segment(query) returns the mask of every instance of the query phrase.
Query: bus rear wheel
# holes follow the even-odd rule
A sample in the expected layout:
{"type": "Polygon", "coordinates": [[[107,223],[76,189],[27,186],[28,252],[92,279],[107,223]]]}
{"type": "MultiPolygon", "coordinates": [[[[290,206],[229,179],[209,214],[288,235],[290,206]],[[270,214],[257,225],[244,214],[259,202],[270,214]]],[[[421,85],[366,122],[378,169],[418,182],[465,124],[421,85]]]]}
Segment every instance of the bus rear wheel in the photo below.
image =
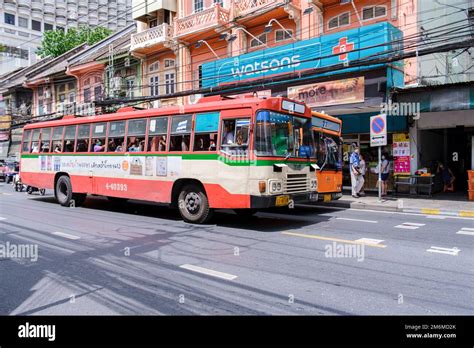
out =
{"type": "Polygon", "coordinates": [[[205,193],[199,186],[192,184],[183,187],[179,195],[178,200],[178,208],[181,215],[184,221],[191,223],[196,223],[200,224],[208,222],[211,218],[213,214],[213,210],[210,208],[209,204],[208,199],[205,193]]]}
{"type": "Polygon", "coordinates": [[[63,175],[57,180],[55,190],[55,196],[57,200],[60,205],[69,207],[73,205],[77,207],[81,206],[85,201],[87,197],[87,194],[81,193],[73,193],[72,189],[72,185],[69,177],[63,175]]]}

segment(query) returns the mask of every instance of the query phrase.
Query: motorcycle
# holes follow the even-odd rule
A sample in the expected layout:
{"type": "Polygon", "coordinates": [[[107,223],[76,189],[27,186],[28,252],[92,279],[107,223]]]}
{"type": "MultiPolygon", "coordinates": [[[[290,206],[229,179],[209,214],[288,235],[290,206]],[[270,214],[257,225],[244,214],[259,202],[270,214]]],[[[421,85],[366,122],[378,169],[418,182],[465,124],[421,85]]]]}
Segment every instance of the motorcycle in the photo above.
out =
{"type": "Polygon", "coordinates": [[[20,192],[22,192],[25,188],[26,190],[26,185],[22,184],[20,177],[17,173],[13,178],[13,184],[15,191],[20,192]]]}
{"type": "Polygon", "coordinates": [[[35,187],[31,186],[27,186],[26,191],[27,193],[31,195],[32,194],[35,192],[39,192],[41,196],[44,196],[45,194],[45,190],[44,188],[42,189],[35,187]]]}

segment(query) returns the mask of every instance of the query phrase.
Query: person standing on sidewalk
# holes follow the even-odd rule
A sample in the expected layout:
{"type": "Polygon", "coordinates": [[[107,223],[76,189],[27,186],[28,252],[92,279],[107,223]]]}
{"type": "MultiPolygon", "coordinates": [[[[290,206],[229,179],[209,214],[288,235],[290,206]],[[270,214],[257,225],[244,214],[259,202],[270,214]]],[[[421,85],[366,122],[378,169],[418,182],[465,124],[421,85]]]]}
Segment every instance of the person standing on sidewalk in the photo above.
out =
{"type": "Polygon", "coordinates": [[[359,165],[360,165],[359,148],[354,144],[353,143],[354,149],[350,156],[349,163],[349,168],[351,177],[351,181],[352,195],[355,199],[360,197],[359,192],[362,186],[361,185],[361,175],[359,165]]]}
{"type": "Polygon", "coordinates": [[[387,154],[383,154],[381,160],[382,158],[381,169],[382,189],[381,195],[386,197],[387,193],[387,183],[389,176],[390,168],[390,164],[387,158],[387,154]]]}
{"type": "Polygon", "coordinates": [[[364,186],[365,182],[365,176],[367,168],[366,167],[366,163],[362,154],[359,154],[360,162],[359,160],[360,176],[361,183],[360,185],[361,187],[358,193],[361,196],[365,196],[364,186]]]}

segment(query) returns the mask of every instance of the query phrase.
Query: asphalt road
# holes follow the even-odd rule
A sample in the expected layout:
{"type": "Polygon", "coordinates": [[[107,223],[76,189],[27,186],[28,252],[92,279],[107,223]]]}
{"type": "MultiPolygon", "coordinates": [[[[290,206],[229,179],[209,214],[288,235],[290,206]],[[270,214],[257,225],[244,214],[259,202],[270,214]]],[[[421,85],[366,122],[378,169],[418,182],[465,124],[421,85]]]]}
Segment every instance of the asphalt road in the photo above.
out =
{"type": "Polygon", "coordinates": [[[276,314],[315,315],[414,314],[474,314],[474,218],[437,218],[414,214],[304,207],[262,213],[246,221],[229,211],[218,211],[212,224],[202,226],[187,224],[181,221],[177,212],[157,205],[135,202],[117,206],[100,197],[89,197],[82,208],[65,208],[57,205],[50,191],[44,197],[15,192],[11,185],[0,185],[0,246],[38,246],[38,258],[0,256],[0,315],[76,315],[155,314],[178,315],[238,314],[247,315],[276,314]]]}

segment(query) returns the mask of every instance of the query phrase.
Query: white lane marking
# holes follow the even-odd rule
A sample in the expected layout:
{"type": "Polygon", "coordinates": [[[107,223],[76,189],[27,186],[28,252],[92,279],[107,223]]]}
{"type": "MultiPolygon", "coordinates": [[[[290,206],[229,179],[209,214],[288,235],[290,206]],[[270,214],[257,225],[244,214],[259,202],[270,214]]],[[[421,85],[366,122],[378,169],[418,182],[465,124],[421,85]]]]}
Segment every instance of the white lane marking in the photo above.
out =
{"type": "Polygon", "coordinates": [[[10,196],[13,194],[9,193],[1,193],[4,195],[10,196]]]}
{"type": "Polygon", "coordinates": [[[455,233],[459,234],[470,235],[474,235],[474,228],[469,228],[463,227],[462,229],[455,233]]]}
{"type": "Polygon", "coordinates": [[[7,219],[3,217],[0,217],[0,221],[5,220],[7,219]]]}
{"type": "Polygon", "coordinates": [[[54,235],[60,236],[68,239],[75,240],[80,239],[80,237],[73,235],[61,232],[53,232],[54,235]]]}
{"type": "Polygon", "coordinates": [[[426,224],[417,223],[405,222],[399,225],[395,226],[395,228],[408,229],[417,229],[425,225],[426,224]]]}
{"type": "Polygon", "coordinates": [[[180,265],[180,269],[181,268],[208,275],[216,277],[227,280],[233,280],[238,277],[237,276],[230,274],[212,270],[193,265],[188,264],[180,265]]]}
{"type": "MultiPolygon", "coordinates": [[[[400,215],[419,216],[429,216],[429,214],[415,213],[405,212],[389,211],[385,211],[369,209],[352,208],[334,207],[315,205],[302,204],[298,204],[298,206],[313,208],[323,209],[330,210],[339,210],[359,212],[368,212],[384,214],[396,214],[400,215]]],[[[450,219],[455,219],[468,220],[472,221],[474,218],[470,217],[450,216],[443,216],[450,219]]]]}
{"type": "Polygon", "coordinates": [[[378,223],[378,221],[370,220],[357,219],[347,218],[336,217],[337,220],[341,220],[354,221],[359,222],[374,223],[378,223]]]}
{"type": "Polygon", "coordinates": [[[432,215],[426,215],[426,218],[433,219],[437,219],[442,220],[446,219],[446,216],[432,215]]]}
{"type": "Polygon", "coordinates": [[[371,239],[373,238],[361,238],[357,240],[354,241],[357,242],[365,244],[372,244],[376,245],[379,244],[385,240],[371,239]]]}
{"type": "Polygon", "coordinates": [[[439,253],[446,254],[454,256],[458,256],[460,249],[459,249],[455,247],[451,248],[447,248],[441,247],[431,246],[431,248],[426,250],[428,252],[435,253],[439,253]]]}

